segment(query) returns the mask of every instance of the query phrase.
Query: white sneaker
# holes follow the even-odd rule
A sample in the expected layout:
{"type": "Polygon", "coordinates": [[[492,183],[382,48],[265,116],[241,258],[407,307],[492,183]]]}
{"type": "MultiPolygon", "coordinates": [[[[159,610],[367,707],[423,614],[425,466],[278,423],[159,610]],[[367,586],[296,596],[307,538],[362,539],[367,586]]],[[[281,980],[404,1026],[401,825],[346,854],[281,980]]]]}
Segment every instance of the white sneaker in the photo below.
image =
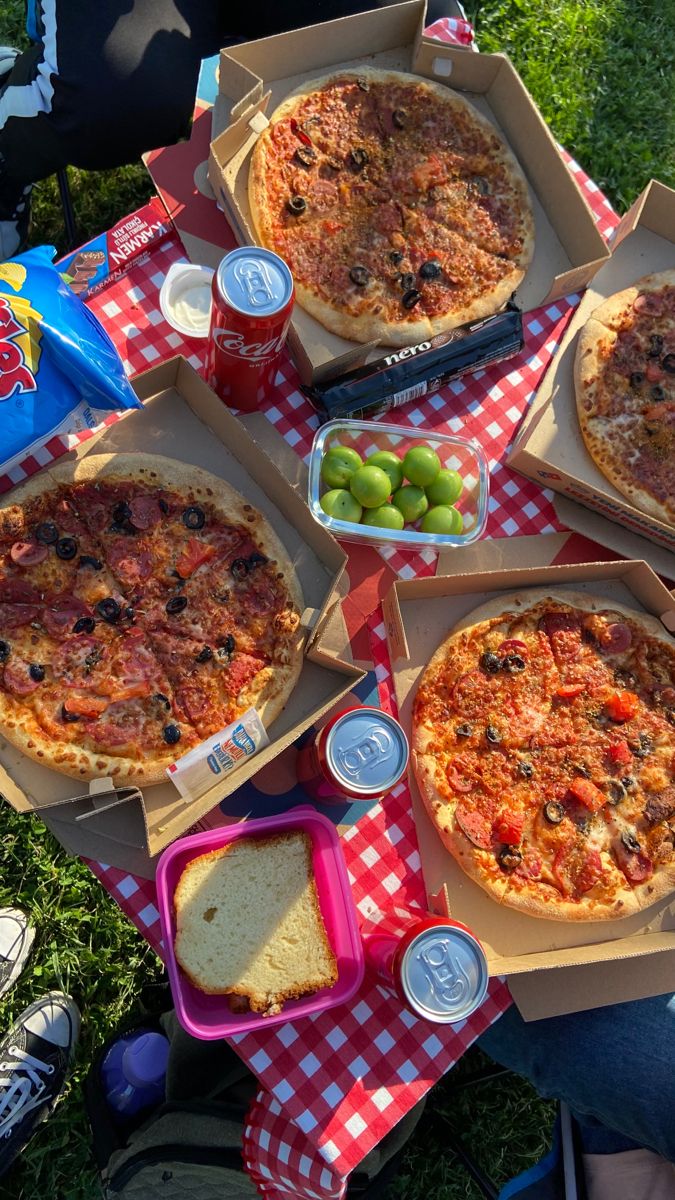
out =
{"type": "Polygon", "coordinates": [[[35,930],[29,923],[25,913],[20,910],[11,908],[0,908],[0,997],[9,990],[19,977],[30,954],[35,936],[35,930]]]}

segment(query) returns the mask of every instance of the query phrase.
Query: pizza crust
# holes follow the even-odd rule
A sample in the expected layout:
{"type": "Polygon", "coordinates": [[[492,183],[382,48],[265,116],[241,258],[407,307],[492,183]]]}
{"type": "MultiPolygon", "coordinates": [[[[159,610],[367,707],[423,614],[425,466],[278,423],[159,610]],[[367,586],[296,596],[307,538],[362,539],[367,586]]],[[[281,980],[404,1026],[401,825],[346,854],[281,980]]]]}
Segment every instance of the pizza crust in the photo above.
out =
{"type": "MultiPolygon", "coordinates": [[[[495,853],[478,848],[455,822],[455,812],[461,797],[456,793],[447,794],[443,787],[443,771],[432,749],[438,735],[435,726],[420,722],[412,724],[411,761],[416,782],[427,812],[443,844],[467,875],[494,899],[530,916],[552,920],[595,921],[624,918],[662,900],[675,890],[675,862],[659,866],[657,873],[643,884],[630,885],[607,850],[601,852],[606,880],[612,880],[615,891],[606,900],[600,895],[582,903],[568,899],[552,885],[507,874],[495,874],[495,853]]],[[[524,616],[542,602],[560,603],[586,612],[609,612],[636,622],[647,636],[663,645],[672,654],[673,640],[656,617],[607,598],[562,586],[554,588],[533,588],[495,596],[465,615],[439,645],[418,681],[418,690],[434,678],[452,649],[460,648],[476,635],[480,638],[490,630],[498,629],[502,618],[508,626],[513,615],[524,616]]]]}
{"type": "Polygon", "coordinates": [[[578,421],[587,450],[598,468],[614,487],[641,511],[669,525],[675,524],[675,496],[663,503],[639,484],[631,473],[627,442],[616,440],[617,422],[599,412],[599,400],[603,383],[603,370],[636,298],[641,294],[659,291],[665,287],[675,287],[675,269],[645,276],[627,288],[609,297],[593,311],[579,333],[573,368],[573,375],[578,421]]]}
{"type": "Polygon", "coordinates": [[[497,282],[487,286],[484,294],[444,315],[430,318],[425,315],[395,322],[387,321],[371,310],[355,315],[325,298],[301,279],[295,279],[296,300],[305,310],[334,334],[350,341],[373,342],[402,347],[426,340],[465,323],[491,315],[503,308],[521,282],[534,254],[535,225],[528,187],[519,163],[493,124],[460,94],[443,85],[408,73],[365,68],[334,72],[305,81],[285,98],[271,115],[269,125],[260,136],[253,151],[249,170],[248,197],[253,224],[261,244],[277,251],[275,228],[267,184],[268,162],[276,160],[271,131],[278,122],[293,114],[299,105],[312,94],[344,79],[358,79],[378,85],[415,86],[435,96],[440,104],[469,115],[475,126],[499,144],[493,151],[495,160],[507,169],[510,186],[514,189],[522,226],[523,246],[509,273],[497,282]]]}

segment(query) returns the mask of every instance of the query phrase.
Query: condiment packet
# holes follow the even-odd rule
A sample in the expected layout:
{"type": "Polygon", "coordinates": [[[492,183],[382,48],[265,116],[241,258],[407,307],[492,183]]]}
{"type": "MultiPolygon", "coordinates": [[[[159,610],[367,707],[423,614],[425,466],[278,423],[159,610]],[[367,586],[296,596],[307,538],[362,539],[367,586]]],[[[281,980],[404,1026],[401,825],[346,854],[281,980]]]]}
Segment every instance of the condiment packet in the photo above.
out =
{"type": "Polygon", "coordinates": [[[196,747],[166,769],[168,777],[175,786],[185,801],[196,800],[221,779],[223,779],[245,759],[268,745],[269,740],[256,708],[250,708],[238,720],[196,747]]]}

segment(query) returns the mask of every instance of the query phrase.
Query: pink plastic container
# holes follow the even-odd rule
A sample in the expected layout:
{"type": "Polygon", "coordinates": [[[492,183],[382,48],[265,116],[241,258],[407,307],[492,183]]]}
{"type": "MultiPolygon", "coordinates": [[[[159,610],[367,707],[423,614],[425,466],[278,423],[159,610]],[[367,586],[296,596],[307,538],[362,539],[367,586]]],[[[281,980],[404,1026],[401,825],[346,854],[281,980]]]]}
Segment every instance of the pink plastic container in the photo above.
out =
{"type": "Polygon", "coordinates": [[[218,1039],[265,1028],[319,1012],[349,1000],[359,988],[364,975],[364,958],[355,909],[339,838],[332,822],[309,806],[298,806],[279,816],[248,821],[180,839],[163,851],[157,867],[156,885],[165,957],[176,1013],[181,1024],[190,1035],[203,1040],[218,1039]],[[230,1012],[227,996],[208,995],[194,987],[177,963],[173,951],[176,930],[173,897],[181,873],[191,860],[243,837],[268,836],[291,830],[303,830],[312,840],[314,874],[320,906],[327,933],[338,963],[338,982],[308,997],[287,1001],[280,1014],[266,1017],[250,1012],[241,1014],[230,1012]]]}

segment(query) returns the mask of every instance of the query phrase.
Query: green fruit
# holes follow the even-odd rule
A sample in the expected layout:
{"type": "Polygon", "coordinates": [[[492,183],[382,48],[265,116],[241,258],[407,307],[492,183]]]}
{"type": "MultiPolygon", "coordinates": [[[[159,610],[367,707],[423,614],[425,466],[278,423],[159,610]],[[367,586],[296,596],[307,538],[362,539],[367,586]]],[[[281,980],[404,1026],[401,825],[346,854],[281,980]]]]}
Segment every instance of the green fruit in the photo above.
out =
{"type": "Polygon", "coordinates": [[[366,459],[366,465],[372,465],[377,466],[383,470],[389,477],[391,485],[391,492],[397,490],[403,484],[403,467],[400,458],[394,452],[383,450],[374,453],[366,459]]]}
{"type": "Polygon", "coordinates": [[[421,523],[421,531],[425,533],[459,535],[463,528],[463,517],[456,508],[444,505],[438,505],[428,510],[421,523]]]}
{"type": "Polygon", "coordinates": [[[353,448],[337,445],[327,451],[322,460],[320,472],[322,479],[329,488],[343,488],[348,487],[350,478],[362,465],[362,460],[360,456],[353,448]]]}
{"type": "Polygon", "coordinates": [[[395,492],[392,498],[392,503],[402,514],[405,522],[414,522],[426,513],[429,506],[427,498],[422,488],[414,485],[404,485],[395,492]]]}
{"type": "Polygon", "coordinates": [[[361,520],[362,510],[361,506],[350,492],[344,489],[334,489],[327,492],[321,497],[320,504],[322,509],[328,516],[353,523],[357,523],[361,520]]]}
{"type": "Polygon", "coordinates": [[[431,448],[424,446],[415,446],[406,453],[403,462],[404,477],[412,484],[424,488],[432,484],[438,475],[441,468],[440,458],[431,448]]]}
{"type": "Polygon", "coordinates": [[[463,487],[463,480],[456,470],[442,468],[433,483],[425,488],[427,497],[431,505],[453,505],[462,493],[463,487]]]}
{"type": "Polygon", "coordinates": [[[366,509],[362,517],[361,523],[367,525],[385,529],[400,530],[404,528],[404,519],[403,515],[398,508],[391,504],[385,504],[377,508],[371,509],[366,509]]]}
{"type": "Polygon", "coordinates": [[[378,507],[387,501],[390,495],[391,487],[389,476],[379,466],[363,465],[350,477],[349,486],[352,494],[361,505],[368,508],[378,507]]]}

